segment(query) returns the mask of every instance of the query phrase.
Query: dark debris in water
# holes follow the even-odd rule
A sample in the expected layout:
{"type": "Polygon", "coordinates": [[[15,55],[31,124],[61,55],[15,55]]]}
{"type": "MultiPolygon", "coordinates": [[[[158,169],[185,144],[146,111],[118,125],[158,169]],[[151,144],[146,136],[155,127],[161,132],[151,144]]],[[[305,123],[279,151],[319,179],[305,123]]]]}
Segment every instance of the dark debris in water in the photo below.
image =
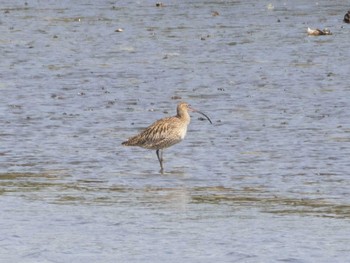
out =
{"type": "Polygon", "coordinates": [[[165,7],[165,5],[161,2],[157,2],[156,5],[156,7],[165,7]]]}

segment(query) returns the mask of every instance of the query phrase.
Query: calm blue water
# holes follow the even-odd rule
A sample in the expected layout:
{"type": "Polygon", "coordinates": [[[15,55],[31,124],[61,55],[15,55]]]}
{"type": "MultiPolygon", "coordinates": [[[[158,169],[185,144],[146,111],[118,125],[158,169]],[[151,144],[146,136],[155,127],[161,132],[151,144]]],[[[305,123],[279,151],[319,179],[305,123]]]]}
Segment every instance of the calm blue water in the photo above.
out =
{"type": "Polygon", "coordinates": [[[349,7],[342,1],[274,1],[171,1],[158,8],[154,1],[74,1],[29,1],[23,2],[3,1],[0,7],[1,51],[0,76],[0,203],[2,211],[0,221],[0,262],[336,262],[346,262],[350,256],[350,196],[349,165],[350,147],[348,64],[350,26],[341,22],[349,7]],[[160,174],[155,152],[137,148],[122,147],[120,143],[161,117],[175,115],[177,102],[184,100],[211,117],[213,126],[194,113],[185,141],[164,151],[165,174],[160,174]],[[332,36],[309,37],[306,33],[307,27],[332,30],[332,36]],[[121,27],[124,32],[114,32],[121,27]]]}

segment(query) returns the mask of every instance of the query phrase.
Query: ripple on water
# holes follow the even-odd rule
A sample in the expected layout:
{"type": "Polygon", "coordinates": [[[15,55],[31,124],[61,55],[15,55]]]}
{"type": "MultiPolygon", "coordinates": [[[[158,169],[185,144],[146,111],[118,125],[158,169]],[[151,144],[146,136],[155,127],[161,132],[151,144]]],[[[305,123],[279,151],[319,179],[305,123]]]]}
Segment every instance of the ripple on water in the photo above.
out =
{"type": "Polygon", "coordinates": [[[270,4],[260,1],[219,1],[167,2],[160,8],[146,1],[84,2],[25,2],[2,1],[1,11],[0,116],[0,191],[2,212],[0,246],[0,262],[87,261],[115,262],[116,257],[125,262],[145,261],[156,262],[173,262],[218,261],[270,262],[278,260],[292,262],[335,261],[344,262],[348,260],[349,179],[348,70],[349,66],[348,43],[349,27],[341,21],[348,8],[343,1],[317,1],[296,1],[270,4]],[[121,142],[159,118],[173,114],[178,100],[187,101],[210,116],[215,125],[209,125],[194,115],[185,141],[165,152],[166,173],[161,176],[155,152],[141,149],[126,149],[120,146],[121,142]],[[305,31],[307,27],[329,27],[334,35],[322,37],[308,37],[305,31]]]}

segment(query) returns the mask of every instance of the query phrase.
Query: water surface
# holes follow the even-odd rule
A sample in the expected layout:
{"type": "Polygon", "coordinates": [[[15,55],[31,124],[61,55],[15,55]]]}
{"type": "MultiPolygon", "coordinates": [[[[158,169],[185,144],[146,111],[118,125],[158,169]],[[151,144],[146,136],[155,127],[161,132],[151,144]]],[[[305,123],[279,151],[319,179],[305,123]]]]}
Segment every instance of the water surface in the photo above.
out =
{"type": "Polygon", "coordinates": [[[350,27],[341,21],[348,8],[342,1],[287,1],[283,3],[258,1],[171,1],[158,8],[153,1],[106,1],[20,2],[4,1],[1,7],[0,122],[0,198],[2,213],[0,224],[0,259],[4,262],[292,262],[346,262],[350,256],[349,147],[350,130],[349,123],[348,49],[350,27]],[[155,152],[137,148],[121,147],[121,142],[159,118],[175,114],[176,105],[180,100],[187,101],[210,116],[213,126],[194,113],[185,141],[165,151],[165,174],[160,174],[155,152]],[[310,37],[306,34],[307,27],[330,28],[332,36],[310,37]]]}

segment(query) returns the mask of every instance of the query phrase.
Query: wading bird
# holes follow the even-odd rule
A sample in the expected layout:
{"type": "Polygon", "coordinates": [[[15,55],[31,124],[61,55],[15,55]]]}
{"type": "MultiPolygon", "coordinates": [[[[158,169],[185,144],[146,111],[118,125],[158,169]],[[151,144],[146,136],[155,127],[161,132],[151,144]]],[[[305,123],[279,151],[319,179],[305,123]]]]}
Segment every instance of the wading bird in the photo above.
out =
{"type": "Polygon", "coordinates": [[[209,117],[200,111],[193,109],[189,104],[184,102],[180,102],[177,107],[177,112],[176,116],[163,118],[155,122],[144,130],[139,134],[130,138],[126,141],[122,143],[122,145],[129,146],[138,146],[143,148],[155,150],[161,167],[161,172],[163,172],[163,149],[167,148],[182,141],[187,133],[187,128],[190,122],[190,118],[189,111],[201,113],[210,123],[212,123],[209,117]]]}

